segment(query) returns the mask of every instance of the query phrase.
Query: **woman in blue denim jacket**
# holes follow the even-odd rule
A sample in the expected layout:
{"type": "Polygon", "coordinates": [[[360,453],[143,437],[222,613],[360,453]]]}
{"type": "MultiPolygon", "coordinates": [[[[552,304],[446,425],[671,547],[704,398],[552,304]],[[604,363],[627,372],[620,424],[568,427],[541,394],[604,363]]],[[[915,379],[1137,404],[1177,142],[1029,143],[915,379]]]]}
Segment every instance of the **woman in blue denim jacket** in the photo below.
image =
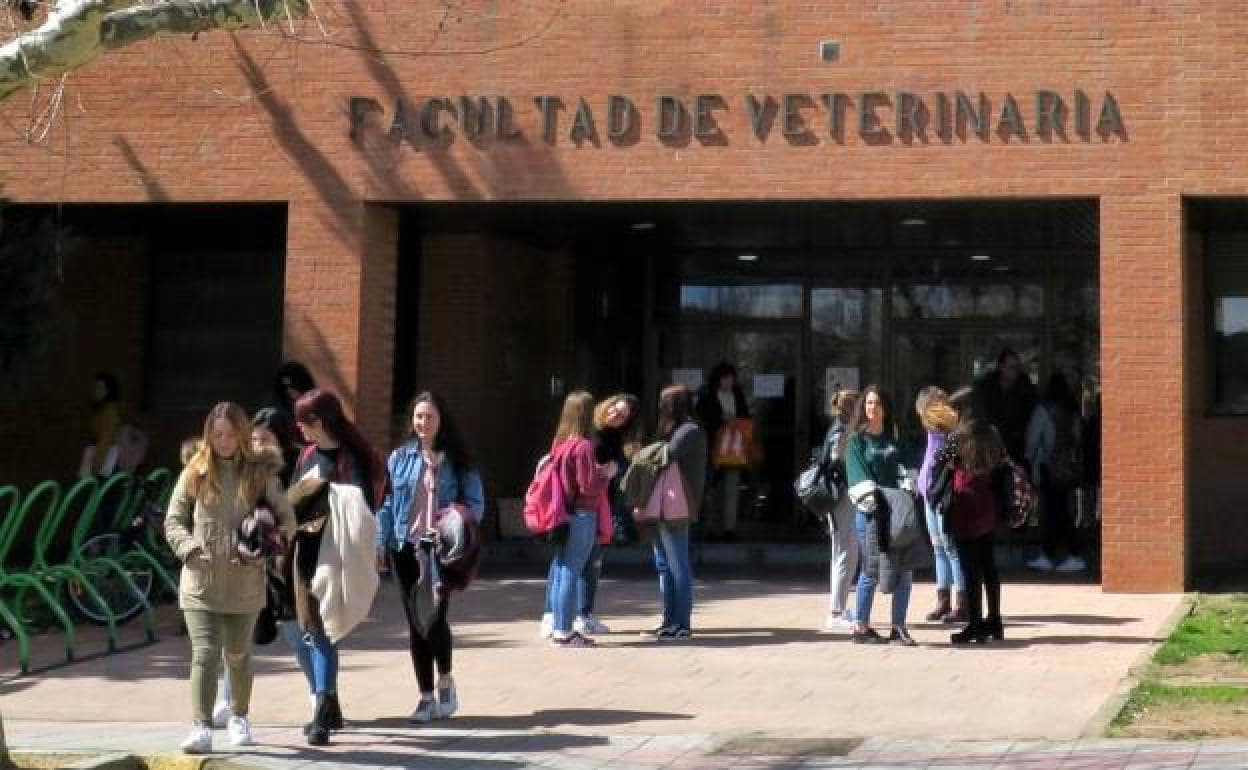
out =
{"type": "Polygon", "coordinates": [[[411,440],[393,451],[386,462],[391,485],[378,512],[378,568],[384,570],[388,563],[393,566],[409,626],[411,655],[420,691],[420,700],[409,721],[425,724],[435,718],[450,718],[459,705],[452,675],[452,636],[447,619],[449,597],[440,593],[436,615],[423,634],[408,600],[424,569],[433,568],[432,542],[436,539],[435,519],[438,512],[455,503],[464,507],[480,522],[484,514],[484,495],[480,475],[474,466],[454,422],[440,397],[425,391],[414,398],[411,408],[411,440]],[[434,678],[435,662],[438,674],[436,693],[434,678]]]}

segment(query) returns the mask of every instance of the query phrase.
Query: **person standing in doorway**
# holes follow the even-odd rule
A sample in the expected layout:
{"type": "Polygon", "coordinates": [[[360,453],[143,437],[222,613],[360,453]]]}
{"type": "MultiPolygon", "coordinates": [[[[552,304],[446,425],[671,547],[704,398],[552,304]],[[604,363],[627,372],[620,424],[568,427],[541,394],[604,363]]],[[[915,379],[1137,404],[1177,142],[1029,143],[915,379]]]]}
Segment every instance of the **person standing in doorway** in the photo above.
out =
{"type": "MultiPolygon", "coordinates": [[[[844,452],[849,496],[857,505],[856,526],[860,549],[860,573],[857,586],[855,627],[852,638],[855,643],[877,644],[890,643],[906,646],[917,645],[908,630],[906,619],[913,580],[913,568],[921,561],[910,547],[904,553],[893,550],[890,513],[883,496],[883,489],[903,489],[913,493],[913,482],[903,475],[903,456],[891,408],[878,385],[869,385],[863,391],[847,429],[844,452]],[[870,626],[871,610],[876,587],[882,584],[885,592],[892,592],[891,633],[886,640],[870,626]]],[[[926,557],[926,546],[922,545],[922,556],[926,557]]]]}
{"type": "Polygon", "coordinates": [[[420,724],[453,716],[459,705],[452,669],[453,638],[448,620],[449,592],[420,582],[438,573],[438,514],[457,504],[480,522],[485,512],[484,493],[481,478],[455,422],[442,399],[429,391],[415,397],[410,408],[411,432],[409,441],[392,452],[387,463],[391,487],[378,513],[378,569],[392,563],[409,628],[410,653],[420,692],[418,704],[408,721],[420,724]],[[432,593],[431,619],[422,617],[419,602],[412,601],[414,589],[432,593]],[[434,677],[435,664],[437,671],[436,689],[434,677]]]}
{"type": "Polygon", "coordinates": [[[218,403],[206,416],[202,439],[182,471],[172,493],[164,530],[171,549],[183,564],[179,588],[179,605],[183,612],[192,649],[191,691],[194,720],[191,732],[179,747],[186,753],[199,754],[212,752],[212,712],[216,694],[218,671],[223,659],[232,690],[231,716],[228,721],[229,740],[238,747],[253,743],[248,717],[253,678],[251,654],[256,617],[265,601],[264,566],[238,559],[235,534],[240,524],[261,503],[272,511],[284,536],[290,537],[296,528],[293,513],[277,478],[279,460],[254,453],[247,439],[251,428],[243,409],[232,403],[218,403]]]}
{"type": "Polygon", "coordinates": [[[859,545],[855,523],[855,507],[844,492],[844,459],[841,453],[848,421],[854,410],[859,395],[856,390],[841,389],[831,395],[828,409],[831,422],[824,439],[825,478],[841,480],[841,493],[833,510],[826,518],[831,546],[829,573],[830,580],[829,607],[823,629],[830,631],[846,631],[855,628],[854,612],[847,607],[849,591],[855,577],[859,560],[859,545]]]}
{"type": "MultiPolygon", "coordinates": [[[[375,510],[383,498],[387,482],[385,467],[380,457],[344,413],[340,400],[327,390],[311,389],[294,402],[295,422],[307,442],[291,477],[296,482],[310,476],[333,483],[354,485],[359,488],[370,511],[375,510]]],[[[306,727],[309,745],[328,744],[330,731],[341,729],[345,723],[338,696],[339,645],[325,634],[321,617],[312,617],[307,629],[296,623],[282,623],[283,631],[305,675],[314,682],[315,702],[313,719],[306,727]]],[[[307,611],[315,615],[314,606],[307,611]]]]}
{"type": "Polygon", "coordinates": [[[1017,464],[1026,465],[1026,430],[1037,400],[1035,387],[1025,371],[1021,357],[1013,349],[1005,348],[998,356],[995,368],[976,383],[974,393],[990,424],[996,428],[1009,455],[1017,464]]]}
{"type": "Polygon", "coordinates": [[[1028,568],[1072,573],[1085,571],[1087,564],[1079,554],[1078,530],[1075,523],[1074,506],[1075,490],[1083,480],[1084,464],[1079,405],[1063,374],[1056,371],[1048,380],[1041,402],[1034,410],[1027,429],[1026,451],[1034,484],[1041,492],[1041,525],[1043,542],[1042,553],[1027,563],[1028,568]]]}
{"type": "MultiPolygon", "coordinates": [[[[708,380],[699,390],[696,402],[696,415],[711,443],[718,439],[724,427],[737,419],[748,419],[750,415],[748,403],[740,383],[736,367],[727,362],[721,362],[710,370],[708,380]]],[[[726,542],[735,542],[737,526],[742,470],[740,465],[712,464],[710,468],[711,520],[707,522],[707,540],[714,538],[726,542]]]]}
{"type": "Polygon", "coordinates": [[[925,618],[928,622],[964,622],[966,618],[965,601],[966,587],[955,541],[948,531],[946,518],[935,510],[927,498],[935,457],[943,448],[957,424],[957,417],[944,390],[935,386],[928,386],[921,390],[916,400],[916,410],[927,437],[926,448],[918,479],[918,490],[925,509],[925,519],[933,551],[937,592],[937,605],[925,618]],[[955,601],[951,602],[951,591],[955,596],[955,601]]]}

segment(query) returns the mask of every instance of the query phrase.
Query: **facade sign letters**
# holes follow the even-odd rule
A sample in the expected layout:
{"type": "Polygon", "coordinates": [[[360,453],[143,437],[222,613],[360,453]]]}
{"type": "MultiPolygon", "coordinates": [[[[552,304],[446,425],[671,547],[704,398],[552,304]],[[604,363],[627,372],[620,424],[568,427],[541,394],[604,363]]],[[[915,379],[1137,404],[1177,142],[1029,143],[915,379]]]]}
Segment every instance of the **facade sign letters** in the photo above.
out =
{"type": "MultiPolygon", "coordinates": [[[[1117,99],[1107,90],[1097,98],[1080,89],[1068,94],[1050,90],[1035,90],[1029,99],[1006,93],[998,96],[962,91],[922,94],[901,90],[890,93],[882,91],[764,94],[746,92],[737,100],[752,135],[759,142],[766,142],[776,132],[793,144],[848,143],[846,126],[852,126],[859,142],[870,145],[905,143],[1027,142],[1034,138],[1044,142],[1128,140],[1127,130],[1117,99]]],[[[615,94],[598,103],[580,96],[569,101],[554,95],[534,96],[531,108],[521,117],[507,96],[427,97],[414,104],[400,99],[388,110],[372,97],[354,96],[349,100],[349,136],[358,142],[366,126],[379,129],[393,141],[419,147],[450,143],[458,135],[480,145],[517,139],[529,132],[549,144],[632,145],[648,132],[665,144],[685,144],[691,140],[710,145],[725,145],[730,138],[723,128],[725,114],[734,111],[728,99],[719,94],[659,95],[647,113],[631,97],[615,94]]]]}

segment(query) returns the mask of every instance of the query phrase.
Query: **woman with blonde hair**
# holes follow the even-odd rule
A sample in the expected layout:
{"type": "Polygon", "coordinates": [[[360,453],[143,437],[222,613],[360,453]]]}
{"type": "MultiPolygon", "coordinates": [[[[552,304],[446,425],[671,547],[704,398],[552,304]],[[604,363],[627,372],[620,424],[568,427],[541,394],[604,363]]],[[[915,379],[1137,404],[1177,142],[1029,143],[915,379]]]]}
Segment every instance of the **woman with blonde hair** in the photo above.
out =
{"type": "MultiPolygon", "coordinates": [[[[617,472],[608,488],[608,501],[611,507],[614,524],[618,486],[614,483],[638,447],[640,430],[640,403],[636,396],[626,393],[618,393],[598,402],[593,411],[593,440],[595,460],[601,464],[616,462],[617,472]]],[[[595,602],[605,556],[608,541],[595,543],[580,577],[577,588],[577,609],[573,630],[585,635],[605,634],[611,631],[594,613],[595,602]]],[[[548,580],[548,588],[544,610],[540,626],[540,637],[549,639],[553,633],[553,597],[550,589],[555,583],[554,574],[556,566],[552,558],[548,580]]]]}
{"type": "Polygon", "coordinates": [[[918,492],[924,503],[926,523],[934,555],[937,596],[937,606],[924,617],[928,621],[949,623],[966,621],[965,601],[966,586],[956,544],[948,529],[943,511],[935,510],[928,498],[928,489],[936,456],[943,449],[958,423],[958,416],[951,405],[948,394],[938,386],[928,386],[921,390],[916,400],[916,410],[927,436],[926,448],[918,479],[918,492]],[[956,599],[951,604],[951,590],[956,599]]]}
{"type": "Polygon", "coordinates": [[[553,617],[552,642],[558,647],[581,648],[594,646],[594,640],[584,631],[574,629],[581,577],[596,542],[609,542],[612,527],[607,488],[617,469],[616,461],[599,462],[594,447],[593,396],[585,391],[575,391],[566,397],[552,444],[549,460],[556,465],[569,511],[566,535],[556,548],[549,592],[553,617]]]}
{"type": "Polygon", "coordinates": [[[179,588],[179,605],[183,612],[192,648],[191,689],[194,720],[192,730],[180,746],[185,753],[209,753],[212,749],[212,715],[217,686],[217,673],[223,657],[232,692],[232,715],[228,721],[228,735],[234,746],[252,744],[248,715],[253,678],[251,662],[254,623],[265,601],[264,562],[239,556],[237,528],[260,506],[271,510],[284,537],[294,533],[294,515],[278,480],[281,458],[254,452],[248,440],[252,426],[245,412],[236,404],[224,402],[214,406],[205,419],[202,440],[183,469],[172,492],[164,530],[171,549],[183,563],[179,588]]]}

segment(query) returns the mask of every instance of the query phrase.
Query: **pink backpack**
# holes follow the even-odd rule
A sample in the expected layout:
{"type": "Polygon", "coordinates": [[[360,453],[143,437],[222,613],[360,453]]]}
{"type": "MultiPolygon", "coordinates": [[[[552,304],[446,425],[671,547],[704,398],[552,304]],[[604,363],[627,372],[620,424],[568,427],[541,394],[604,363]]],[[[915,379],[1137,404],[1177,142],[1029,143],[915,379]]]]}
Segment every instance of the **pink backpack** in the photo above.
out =
{"type": "Polygon", "coordinates": [[[532,535],[550,535],[566,525],[569,519],[567,502],[558,470],[558,461],[552,452],[544,456],[539,461],[533,478],[526,492],[523,513],[525,526],[532,535]]]}

